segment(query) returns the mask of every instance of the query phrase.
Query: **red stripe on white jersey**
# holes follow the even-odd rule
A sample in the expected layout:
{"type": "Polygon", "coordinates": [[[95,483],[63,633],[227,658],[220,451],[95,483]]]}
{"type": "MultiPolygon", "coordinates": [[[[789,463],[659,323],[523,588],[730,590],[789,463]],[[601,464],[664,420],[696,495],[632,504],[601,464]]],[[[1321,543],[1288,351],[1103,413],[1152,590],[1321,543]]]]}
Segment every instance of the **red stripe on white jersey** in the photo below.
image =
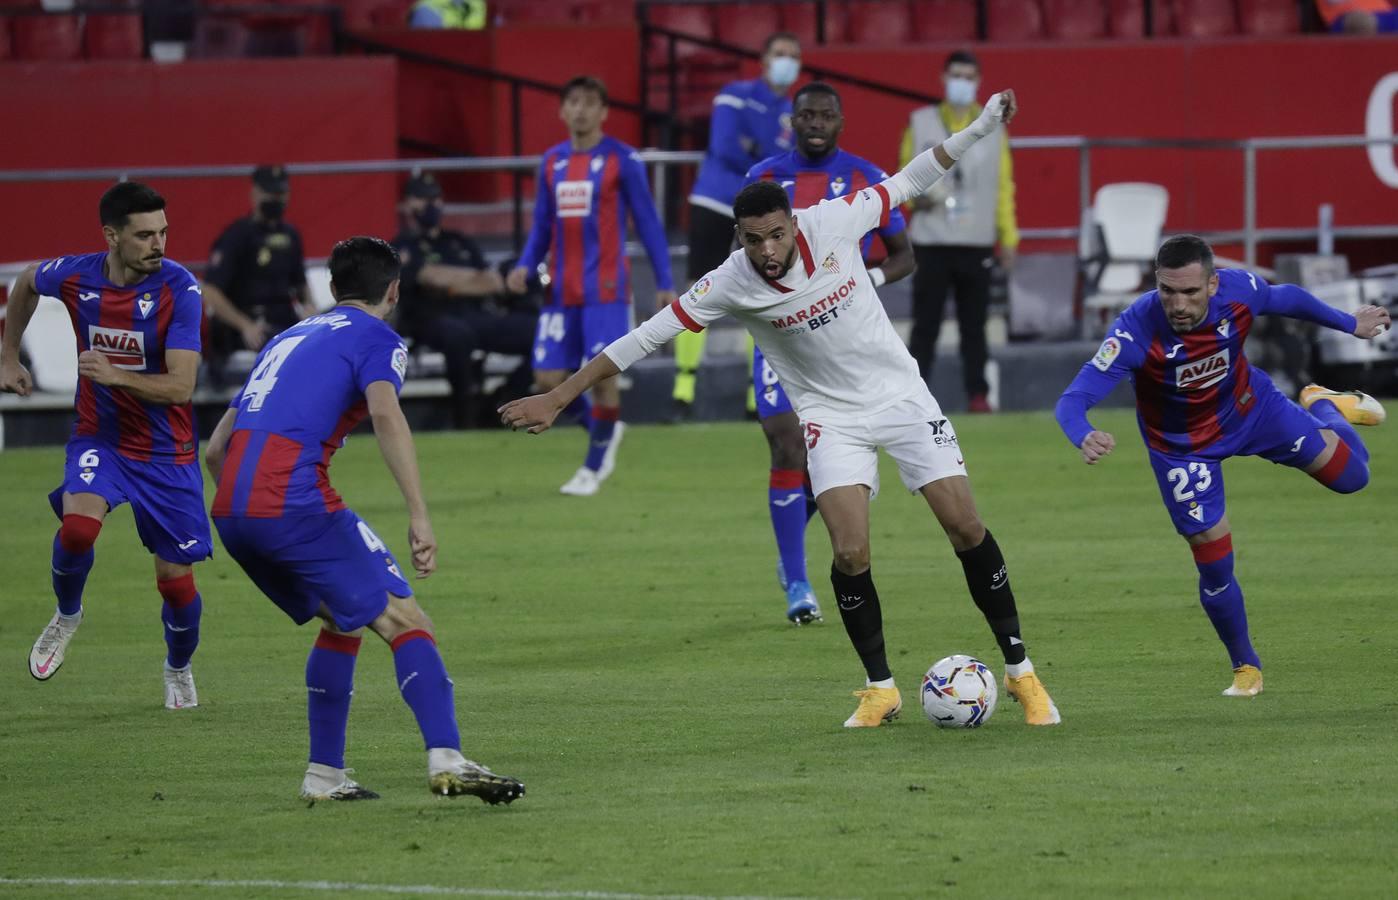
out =
{"type": "Polygon", "coordinates": [[[796,242],[806,275],[808,278],[813,276],[815,272],[815,266],[809,245],[804,234],[798,227],[796,234],[796,242]]]}
{"type": "Polygon", "coordinates": [[[695,321],[683,308],[678,299],[671,303],[670,307],[677,317],[688,331],[698,333],[703,331],[704,327],[695,321]]]}

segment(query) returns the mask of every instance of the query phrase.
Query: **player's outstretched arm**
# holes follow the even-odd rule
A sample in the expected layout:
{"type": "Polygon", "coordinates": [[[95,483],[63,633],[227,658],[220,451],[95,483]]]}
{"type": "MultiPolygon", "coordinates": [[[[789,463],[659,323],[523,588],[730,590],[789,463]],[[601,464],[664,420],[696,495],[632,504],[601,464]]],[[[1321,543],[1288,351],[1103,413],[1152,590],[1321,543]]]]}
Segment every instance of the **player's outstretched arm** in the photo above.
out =
{"type": "Polygon", "coordinates": [[[418,578],[426,578],[435,570],[437,545],[422,492],[420,474],[411,430],[400,406],[396,386],[388,381],[375,381],[368,385],[365,395],[376,438],[383,457],[406,503],[410,519],[409,534],[413,565],[418,578]]]}
{"type": "Polygon", "coordinates": [[[622,371],[605,351],[596,356],[556,388],[544,394],[531,396],[507,403],[498,409],[502,423],[514,430],[523,429],[532,434],[542,433],[551,426],[558,413],[581,394],[599,382],[622,371]]]}
{"type": "MultiPolygon", "coordinates": [[[[523,429],[537,435],[549,428],[559,412],[586,390],[597,383],[626,369],[678,335],[685,327],[677,312],[681,301],[676,301],[624,336],[616,340],[555,389],[545,394],[523,398],[504,405],[498,409],[502,423],[516,430],[523,429]]],[[[712,279],[713,273],[705,278],[712,279]]]]}
{"type": "Polygon", "coordinates": [[[212,479],[216,484],[220,479],[237,412],[235,408],[228,408],[206,444],[205,451],[205,465],[212,479]]]}
{"type": "Polygon", "coordinates": [[[113,366],[104,353],[90,350],[80,353],[78,361],[78,374],[103,385],[120,388],[143,402],[162,405],[178,405],[190,402],[196,384],[200,353],[194,350],[168,349],[165,354],[166,372],[149,374],[133,372],[113,366]]]}
{"type": "Polygon", "coordinates": [[[896,206],[922,194],[941,178],[970,147],[981,139],[993,133],[1017,114],[1018,106],[1013,90],[1008,89],[991,96],[977,119],[964,129],[953,135],[937,146],[918,155],[896,174],[880,184],[889,196],[890,205],[896,206]]]}
{"type": "Polygon", "coordinates": [[[0,392],[16,393],[21,396],[29,396],[33,386],[31,374],[20,362],[21,338],[40,300],[35,281],[37,263],[24,269],[16,281],[6,309],[4,336],[0,349],[0,392]]]}

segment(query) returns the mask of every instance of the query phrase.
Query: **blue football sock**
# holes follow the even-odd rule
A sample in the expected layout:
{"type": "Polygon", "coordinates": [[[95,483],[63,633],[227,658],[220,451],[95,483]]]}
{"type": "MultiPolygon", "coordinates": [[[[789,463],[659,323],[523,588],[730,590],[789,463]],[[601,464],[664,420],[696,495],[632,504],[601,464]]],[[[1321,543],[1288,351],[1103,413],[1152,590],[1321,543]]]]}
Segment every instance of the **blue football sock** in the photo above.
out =
{"type": "Polygon", "coordinates": [[[172,668],[180,669],[187,666],[199,643],[202,600],[196,589],[192,573],[174,579],[158,581],[157,586],[164,602],[161,615],[167,647],[167,664],[172,668]]]}
{"type": "Polygon", "coordinates": [[[586,429],[590,429],[592,422],[592,406],[586,394],[581,394],[561,410],[560,417],[566,421],[570,420],[586,429]]]}
{"type": "Polygon", "coordinates": [[[308,702],[307,708],[310,738],[309,762],[343,769],[347,724],[353,689],[354,672],[361,639],[328,631],[322,630],[308,657],[305,674],[308,702]]]}
{"type": "Polygon", "coordinates": [[[804,541],[808,518],[804,487],[804,474],[801,470],[773,468],[770,473],[769,484],[769,510],[779,555],[788,583],[797,581],[808,582],[804,541]]]}
{"type": "Polygon", "coordinates": [[[1369,453],[1354,427],[1346,420],[1342,412],[1328,398],[1313,402],[1308,411],[1328,428],[1334,431],[1350,448],[1352,453],[1366,463],[1369,459],[1369,453]]]}
{"type": "Polygon", "coordinates": [[[1229,654],[1233,669],[1245,664],[1261,668],[1261,663],[1250,641],[1243,595],[1233,575],[1234,559],[1230,534],[1208,543],[1191,547],[1200,575],[1199,587],[1201,604],[1229,654]]]}
{"type": "Polygon", "coordinates": [[[59,533],[55,533],[51,565],[53,590],[57,598],[58,611],[64,616],[75,616],[82,610],[82,595],[86,580],[94,562],[96,552],[89,546],[84,553],[74,554],[64,549],[59,533]]]}
{"type": "Polygon", "coordinates": [[[597,472],[602,465],[603,459],[614,435],[620,412],[619,407],[605,407],[598,405],[593,408],[588,451],[584,463],[585,467],[597,472]]]}
{"type": "Polygon", "coordinates": [[[401,635],[392,642],[395,667],[400,693],[413,712],[423,736],[426,749],[442,748],[460,750],[460,740],[454,705],[453,686],[433,638],[426,631],[414,630],[401,635]]]}

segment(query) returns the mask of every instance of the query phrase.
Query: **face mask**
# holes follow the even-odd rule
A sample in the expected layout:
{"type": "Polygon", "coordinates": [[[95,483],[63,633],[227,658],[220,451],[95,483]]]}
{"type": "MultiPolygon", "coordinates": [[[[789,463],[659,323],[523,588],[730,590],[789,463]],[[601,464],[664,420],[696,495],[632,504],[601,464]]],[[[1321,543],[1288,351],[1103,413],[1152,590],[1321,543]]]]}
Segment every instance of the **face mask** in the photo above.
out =
{"type": "Polygon", "coordinates": [[[796,81],[800,72],[800,61],[792,57],[775,57],[766,64],[766,78],[771,85],[780,89],[784,89],[796,81]]]}
{"type": "Polygon", "coordinates": [[[976,101],[977,82],[968,78],[953,77],[946,80],[945,95],[945,100],[953,106],[968,106],[976,101]]]}
{"type": "Polygon", "coordinates": [[[262,217],[268,220],[276,221],[281,219],[285,211],[287,205],[285,201],[277,200],[264,200],[259,205],[259,212],[262,217]]]}
{"type": "Polygon", "coordinates": [[[424,230],[431,230],[439,225],[442,217],[442,207],[432,204],[415,214],[415,219],[420,228],[424,230]]]}

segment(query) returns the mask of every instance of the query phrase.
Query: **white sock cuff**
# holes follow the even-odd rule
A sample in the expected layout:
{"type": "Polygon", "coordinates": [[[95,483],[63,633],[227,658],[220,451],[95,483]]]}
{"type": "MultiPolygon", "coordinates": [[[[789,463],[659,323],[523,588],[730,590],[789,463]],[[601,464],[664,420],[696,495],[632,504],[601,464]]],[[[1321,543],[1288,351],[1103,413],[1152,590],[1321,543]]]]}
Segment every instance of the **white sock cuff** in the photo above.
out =
{"type": "Polygon", "coordinates": [[[895,687],[894,679],[891,676],[890,678],[878,681],[866,681],[866,686],[868,687],[885,689],[895,687]]]}
{"type": "Polygon", "coordinates": [[[1009,676],[1013,678],[1018,678],[1035,671],[1032,663],[1027,657],[1022,663],[1016,664],[1006,664],[1006,671],[1009,676]]]}

